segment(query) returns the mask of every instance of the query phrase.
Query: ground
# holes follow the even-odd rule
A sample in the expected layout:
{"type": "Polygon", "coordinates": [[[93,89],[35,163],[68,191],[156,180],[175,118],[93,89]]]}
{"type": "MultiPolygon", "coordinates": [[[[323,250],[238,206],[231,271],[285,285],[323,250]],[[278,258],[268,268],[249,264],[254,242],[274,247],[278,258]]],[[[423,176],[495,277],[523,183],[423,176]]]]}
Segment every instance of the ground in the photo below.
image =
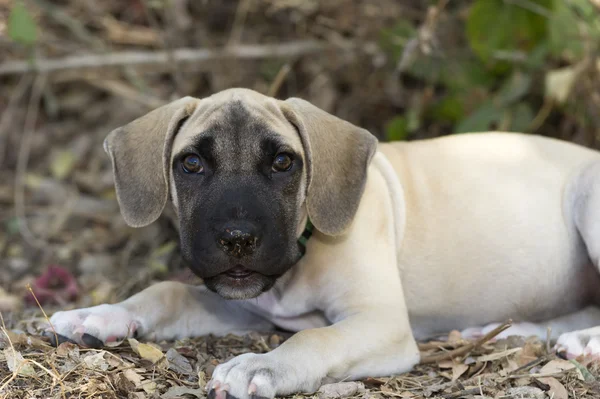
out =
{"type": "MultiPolygon", "coordinates": [[[[282,342],[287,334],[257,333],[242,337],[207,337],[177,342],[145,343],[132,340],[99,351],[66,344],[51,349],[36,327],[53,311],[118,301],[158,280],[193,280],[178,256],[177,237],[166,219],[140,230],[126,227],[116,204],[111,169],[101,143],[108,132],[183,94],[201,97],[229,87],[247,87],[281,98],[301,96],[332,113],[370,130],[380,139],[420,139],[475,129],[499,128],[547,135],[598,148],[600,92],[594,60],[598,50],[582,39],[583,49],[568,48],[547,55],[542,64],[517,63],[524,50],[529,61],[535,58],[534,47],[526,29],[503,29],[522,33],[515,50],[498,63],[490,64],[479,37],[469,36],[471,1],[426,1],[285,0],[170,0],[97,1],[0,0],[0,141],[0,313],[3,317],[0,338],[0,396],[8,398],[118,397],[204,397],[203,385],[216,365],[240,353],[270,351],[282,342]],[[191,62],[186,53],[171,50],[191,48],[191,62]],[[508,66],[503,60],[509,55],[517,61],[508,66]]],[[[600,397],[600,366],[586,358],[571,362],[554,357],[546,342],[516,338],[472,344],[449,332],[448,341],[423,344],[425,363],[409,374],[335,386],[317,394],[321,397],[463,397],[600,397]]],[[[547,0],[523,1],[542,5],[547,0]]]]}

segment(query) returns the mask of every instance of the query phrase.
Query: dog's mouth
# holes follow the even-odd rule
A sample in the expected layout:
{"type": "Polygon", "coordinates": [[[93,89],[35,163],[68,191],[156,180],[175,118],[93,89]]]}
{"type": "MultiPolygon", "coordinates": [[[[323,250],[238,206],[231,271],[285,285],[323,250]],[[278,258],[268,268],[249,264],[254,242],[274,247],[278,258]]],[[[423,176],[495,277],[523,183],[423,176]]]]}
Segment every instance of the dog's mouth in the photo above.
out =
{"type": "Polygon", "coordinates": [[[238,265],[226,271],[227,272],[221,273],[229,277],[238,280],[242,280],[248,278],[254,274],[257,274],[257,272],[251,270],[243,266],[239,265],[238,265]]]}
{"type": "Polygon", "coordinates": [[[237,265],[212,277],[203,278],[206,287],[227,299],[247,299],[256,297],[273,286],[277,280],[277,276],[269,276],[259,272],[252,270],[240,265],[237,265]]]}

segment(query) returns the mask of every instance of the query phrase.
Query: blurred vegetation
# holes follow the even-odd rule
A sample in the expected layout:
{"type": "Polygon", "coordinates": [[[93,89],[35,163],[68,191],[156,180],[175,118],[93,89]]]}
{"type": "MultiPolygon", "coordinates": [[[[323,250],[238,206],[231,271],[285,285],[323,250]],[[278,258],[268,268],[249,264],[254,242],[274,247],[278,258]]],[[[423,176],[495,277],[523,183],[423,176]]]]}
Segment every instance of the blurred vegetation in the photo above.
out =
{"type": "Polygon", "coordinates": [[[333,114],[365,128],[383,140],[410,140],[494,129],[540,134],[600,149],[600,0],[121,0],[0,0],[0,245],[0,285],[19,299],[25,282],[30,281],[52,263],[66,268],[76,275],[85,292],[95,293],[80,306],[126,297],[155,279],[170,278],[182,269],[176,245],[176,235],[164,220],[142,229],[129,229],[121,218],[115,198],[111,166],[101,146],[107,133],[163,104],[186,95],[202,97],[230,87],[246,87],[280,98],[300,96],[333,114]]]}
{"type": "Polygon", "coordinates": [[[600,120],[597,76],[600,69],[598,54],[600,42],[600,4],[587,0],[475,0],[464,14],[449,14],[442,20],[437,14],[428,18],[439,19],[421,27],[415,26],[406,20],[400,20],[396,26],[382,32],[381,44],[399,63],[397,69],[407,78],[416,79],[437,95],[430,95],[426,89],[420,98],[403,114],[396,117],[387,124],[386,133],[388,140],[402,140],[408,138],[425,123],[442,123],[450,125],[453,133],[475,132],[493,129],[520,132],[537,132],[554,110],[581,126],[592,127],[597,137],[600,120]],[[436,28],[443,31],[452,31],[455,35],[451,37],[435,36],[436,23],[451,25],[436,28]],[[570,96],[574,90],[580,91],[578,96],[570,96]]]}

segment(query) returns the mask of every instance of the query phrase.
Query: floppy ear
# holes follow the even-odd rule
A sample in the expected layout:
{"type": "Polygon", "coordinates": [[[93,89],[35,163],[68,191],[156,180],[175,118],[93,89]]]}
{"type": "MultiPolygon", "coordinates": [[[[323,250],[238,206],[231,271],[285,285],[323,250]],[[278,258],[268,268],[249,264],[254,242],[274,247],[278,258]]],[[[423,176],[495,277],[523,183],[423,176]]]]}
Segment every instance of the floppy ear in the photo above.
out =
{"type": "Polygon", "coordinates": [[[368,167],[377,147],[377,139],[367,131],[332,115],[301,99],[291,98],[281,103],[281,110],[286,117],[298,130],[305,150],[308,176],[307,209],[311,221],[318,230],[329,235],[338,235],[343,233],[350,225],[354,217],[364,190],[368,167]]]}
{"type": "Polygon", "coordinates": [[[171,146],[175,135],[185,121],[193,112],[199,100],[191,97],[186,97],[163,106],[132,122],[111,132],[104,141],[104,148],[111,159],[115,181],[116,192],[122,215],[127,224],[133,227],[142,227],[154,222],[161,214],[168,198],[168,181],[171,146]]]}

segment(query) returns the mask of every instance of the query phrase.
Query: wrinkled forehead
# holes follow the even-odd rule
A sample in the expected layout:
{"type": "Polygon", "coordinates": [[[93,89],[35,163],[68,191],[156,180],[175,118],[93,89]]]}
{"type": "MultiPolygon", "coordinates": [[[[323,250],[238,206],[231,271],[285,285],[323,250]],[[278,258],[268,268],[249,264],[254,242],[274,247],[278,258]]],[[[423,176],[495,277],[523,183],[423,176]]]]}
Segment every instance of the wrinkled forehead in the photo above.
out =
{"type": "Polygon", "coordinates": [[[295,128],[283,115],[275,99],[262,96],[258,97],[241,98],[237,96],[232,98],[216,99],[210,97],[200,101],[196,110],[183,125],[181,131],[177,134],[173,143],[172,154],[178,154],[207,140],[211,142],[213,152],[219,154],[243,151],[247,155],[260,153],[262,148],[266,145],[284,146],[303,156],[302,144],[298,133],[295,128]]]}

